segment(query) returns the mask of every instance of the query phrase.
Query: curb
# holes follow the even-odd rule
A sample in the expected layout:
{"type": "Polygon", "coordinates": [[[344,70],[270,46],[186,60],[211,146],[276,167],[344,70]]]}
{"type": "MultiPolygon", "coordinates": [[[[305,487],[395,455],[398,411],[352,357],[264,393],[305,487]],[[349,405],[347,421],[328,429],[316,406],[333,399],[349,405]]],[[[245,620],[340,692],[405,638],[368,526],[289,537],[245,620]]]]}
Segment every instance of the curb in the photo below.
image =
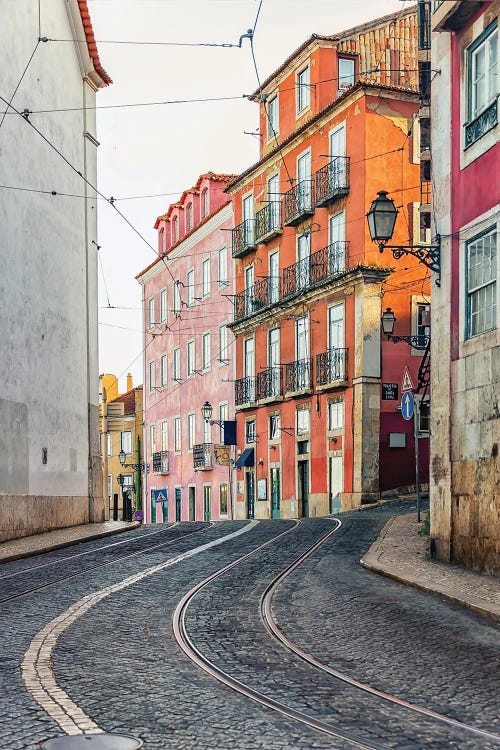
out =
{"type": "Polygon", "coordinates": [[[28,552],[21,552],[6,556],[0,556],[0,565],[40,554],[65,548],[79,543],[107,537],[132,530],[142,525],[140,522],[130,522],[130,526],[124,527],[117,529],[113,529],[82,537],[76,538],[72,540],[53,544],[42,547],[36,550],[32,550],[28,552]]]}

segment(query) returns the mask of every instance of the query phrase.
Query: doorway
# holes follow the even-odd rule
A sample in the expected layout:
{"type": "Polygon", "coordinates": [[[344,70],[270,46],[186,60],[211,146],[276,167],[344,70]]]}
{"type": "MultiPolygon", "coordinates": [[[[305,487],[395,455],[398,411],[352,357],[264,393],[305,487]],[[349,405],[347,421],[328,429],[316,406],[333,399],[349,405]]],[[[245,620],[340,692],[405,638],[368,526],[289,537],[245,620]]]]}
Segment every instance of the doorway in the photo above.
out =
{"type": "Polygon", "coordinates": [[[196,494],[196,490],[194,486],[189,486],[188,492],[189,508],[189,521],[195,521],[196,494]]]}
{"type": "Polygon", "coordinates": [[[272,519],[280,519],[280,468],[271,468],[270,472],[271,496],[271,515],[272,519]]]}
{"type": "Polygon", "coordinates": [[[254,519],[255,493],[255,479],[253,471],[247,471],[246,476],[246,489],[248,509],[248,519],[254,519]]]}
{"type": "Polygon", "coordinates": [[[302,460],[298,462],[298,515],[304,517],[309,517],[309,460],[302,460]]]}
{"type": "Polygon", "coordinates": [[[175,491],[175,518],[176,522],[180,522],[181,520],[181,488],[176,486],[175,491]]]}
{"type": "Polygon", "coordinates": [[[330,513],[338,513],[341,509],[341,501],[340,494],[343,489],[343,460],[342,456],[329,456],[329,463],[330,487],[330,513]]]}
{"type": "Polygon", "coordinates": [[[151,490],[151,524],[156,523],[156,507],[155,494],[155,490],[151,490]]]}
{"type": "Polygon", "coordinates": [[[204,509],[204,521],[208,523],[211,519],[211,485],[204,485],[203,489],[204,509]]]}

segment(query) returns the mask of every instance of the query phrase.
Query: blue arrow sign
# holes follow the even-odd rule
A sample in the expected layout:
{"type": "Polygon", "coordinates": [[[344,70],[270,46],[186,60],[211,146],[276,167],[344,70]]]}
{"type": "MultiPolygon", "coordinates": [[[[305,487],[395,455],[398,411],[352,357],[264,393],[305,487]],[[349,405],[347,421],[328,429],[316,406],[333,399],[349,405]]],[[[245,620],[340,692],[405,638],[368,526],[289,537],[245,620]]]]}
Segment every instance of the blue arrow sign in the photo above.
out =
{"type": "Polygon", "coordinates": [[[412,391],[406,391],[403,395],[401,399],[401,412],[404,419],[408,421],[412,419],[414,412],[414,397],[412,391]]]}

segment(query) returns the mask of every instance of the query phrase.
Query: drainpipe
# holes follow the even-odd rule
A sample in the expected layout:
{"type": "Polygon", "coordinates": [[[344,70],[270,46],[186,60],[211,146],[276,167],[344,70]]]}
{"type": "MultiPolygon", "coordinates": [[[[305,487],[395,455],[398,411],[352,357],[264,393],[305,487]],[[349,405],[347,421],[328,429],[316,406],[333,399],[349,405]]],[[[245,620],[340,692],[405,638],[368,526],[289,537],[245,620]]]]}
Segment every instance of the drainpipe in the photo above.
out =
{"type": "Polygon", "coordinates": [[[141,482],[141,470],[140,466],[141,462],[141,439],[138,434],[136,442],[136,464],[135,481],[136,503],[136,510],[142,510],[142,498],[141,491],[142,493],[141,482]]]}

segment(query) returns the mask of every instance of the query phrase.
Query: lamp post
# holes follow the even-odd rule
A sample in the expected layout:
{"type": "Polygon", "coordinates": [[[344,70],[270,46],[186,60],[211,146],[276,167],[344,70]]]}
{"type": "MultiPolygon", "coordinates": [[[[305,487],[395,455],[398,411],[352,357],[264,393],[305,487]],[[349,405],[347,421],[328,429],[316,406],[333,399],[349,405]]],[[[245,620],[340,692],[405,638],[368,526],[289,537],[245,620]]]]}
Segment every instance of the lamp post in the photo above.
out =
{"type": "Polygon", "coordinates": [[[379,190],[376,198],[372,203],[366,216],[372,241],[378,244],[379,252],[383,253],[386,248],[391,250],[393,257],[398,260],[405,255],[410,255],[431,270],[437,273],[436,286],[440,286],[440,236],[436,235],[436,245],[392,245],[386,244],[392,239],[398,212],[393,200],[388,197],[388,192],[384,190],[379,190]]]}
{"type": "Polygon", "coordinates": [[[408,335],[408,336],[393,335],[394,328],[396,320],[396,316],[389,306],[382,315],[381,321],[383,334],[394,343],[405,342],[411,345],[414,349],[421,350],[425,350],[429,347],[430,336],[423,334],[408,335]]]}

